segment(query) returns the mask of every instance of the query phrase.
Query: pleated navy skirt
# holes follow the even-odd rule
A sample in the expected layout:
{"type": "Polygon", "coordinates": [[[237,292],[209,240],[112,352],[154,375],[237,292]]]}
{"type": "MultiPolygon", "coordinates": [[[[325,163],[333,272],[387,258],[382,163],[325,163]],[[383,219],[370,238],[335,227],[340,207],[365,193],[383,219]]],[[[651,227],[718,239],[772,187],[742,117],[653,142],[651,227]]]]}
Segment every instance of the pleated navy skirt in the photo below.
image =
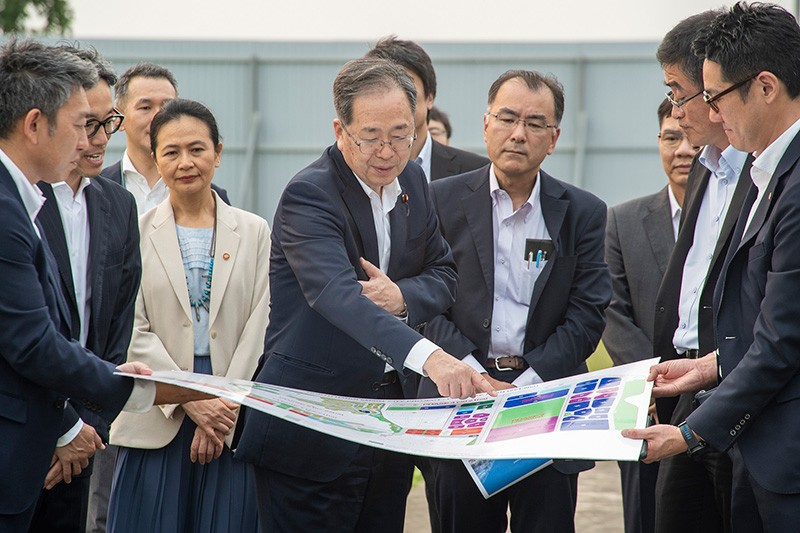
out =
{"type": "MultiPolygon", "coordinates": [[[[256,500],[252,471],[246,463],[234,459],[231,450],[226,446],[220,457],[205,465],[190,462],[190,449],[196,426],[187,415],[176,437],[166,447],[154,450],[120,447],[116,465],[108,515],[108,533],[207,533],[258,532],[258,524],[256,500]]],[[[210,357],[195,356],[195,372],[211,374],[210,357]]]]}

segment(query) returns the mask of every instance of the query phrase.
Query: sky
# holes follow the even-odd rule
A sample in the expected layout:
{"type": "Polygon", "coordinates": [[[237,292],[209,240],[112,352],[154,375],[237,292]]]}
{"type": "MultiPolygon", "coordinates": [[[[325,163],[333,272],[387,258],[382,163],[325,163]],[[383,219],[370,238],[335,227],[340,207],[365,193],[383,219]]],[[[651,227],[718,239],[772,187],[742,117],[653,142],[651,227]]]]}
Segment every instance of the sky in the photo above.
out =
{"type": "MultiPolygon", "coordinates": [[[[169,40],[324,41],[370,41],[379,36],[394,33],[403,38],[428,42],[577,42],[614,41],[657,41],[677,22],[688,16],[704,10],[733,4],[730,0],[604,0],[408,0],[393,3],[385,0],[285,0],[280,2],[273,0],[70,0],[75,15],[72,36],[76,38],[107,38],[169,40]]],[[[800,0],[778,0],[779,4],[794,12],[800,0]]]]}

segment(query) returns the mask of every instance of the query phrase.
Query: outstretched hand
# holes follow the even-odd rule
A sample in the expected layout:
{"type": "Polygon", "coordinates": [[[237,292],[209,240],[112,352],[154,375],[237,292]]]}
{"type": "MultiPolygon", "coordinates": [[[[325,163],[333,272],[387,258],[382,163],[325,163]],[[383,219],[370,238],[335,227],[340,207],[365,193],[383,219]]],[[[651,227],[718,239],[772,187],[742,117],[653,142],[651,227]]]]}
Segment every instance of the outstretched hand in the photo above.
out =
{"type": "Polygon", "coordinates": [[[458,398],[463,399],[474,396],[478,393],[484,392],[494,396],[498,394],[487,379],[470,366],[439,349],[430,355],[423,366],[424,370],[436,385],[440,395],[444,397],[458,398]]]}

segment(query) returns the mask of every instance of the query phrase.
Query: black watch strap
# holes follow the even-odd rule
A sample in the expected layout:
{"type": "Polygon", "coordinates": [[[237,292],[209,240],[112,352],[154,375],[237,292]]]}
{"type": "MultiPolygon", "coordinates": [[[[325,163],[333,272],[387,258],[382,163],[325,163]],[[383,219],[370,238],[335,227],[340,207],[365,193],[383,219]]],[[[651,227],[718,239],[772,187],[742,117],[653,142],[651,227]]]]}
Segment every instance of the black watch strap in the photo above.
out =
{"type": "Polygon", "coordinates": [[[707,445],[707,443],[701,439],[696,438],[694,434],[685,421],[678,426],[678,427],[688,447],[687,453],[690,457],[703,450],[707,445]]]}

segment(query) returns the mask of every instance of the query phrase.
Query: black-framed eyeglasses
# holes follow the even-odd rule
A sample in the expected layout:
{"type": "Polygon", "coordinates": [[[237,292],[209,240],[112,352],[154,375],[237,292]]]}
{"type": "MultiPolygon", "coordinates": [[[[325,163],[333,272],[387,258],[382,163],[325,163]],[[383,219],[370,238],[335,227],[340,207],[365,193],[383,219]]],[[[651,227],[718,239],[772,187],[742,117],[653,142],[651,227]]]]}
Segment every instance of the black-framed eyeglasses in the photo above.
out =
{"type": "Polygon", "coordinates": [[[671,105],[679,109],[687,103],[698,96],[700,96],[704,91],[702,90],[690,96],[682,98],[683,99],[676,100],[671,89],[664,94],[671,105]]]}
{"type": "Polygon", "coordinates": [[[533,134],[542,132],[550,128],[558,128],[558,125],[548,124],[544,118],[518,118],[517,116],[510,114],[498,114],[487,112],[486,114],[494,118],[499,127],[506,130],[510,130],[515,129],[518,123],[522,123],[526,131],[533,134]]]}
{"type": "Polygon", "coordinates": [[[101,127],[102,127],[106,135],[109,136],[118,131],[125,117],[121,114],[113,114],[106,118],[105,120],[101,121],[97,119],[88,119],[86,122],[84,127],[88,138],[91,138],[97,134],[101,127]]]}
{"type": "Polygon", "coordinates": [[[711,108],[716,113],[720,112],[718,105],[716,103],[720,98],[743,86],[755,78],[758,74],[755,74],[733,85],[713,96],[708,93],[708,91],[703,91],[703,99],[711,108]]]}
{"type": "Polygon", "coordinates": [[[358,147],[361,153],[365,155],[372,155],[382,150],[385,145],[389,145],[392,150],[398,154],[402,153],[411,149],[414,141],[417,137],[416,134],[399,137],[394,137],[388,141],[380,139],[363,139],[357,138],[350,133],[342,123],[342,128],[358,147]]]}

